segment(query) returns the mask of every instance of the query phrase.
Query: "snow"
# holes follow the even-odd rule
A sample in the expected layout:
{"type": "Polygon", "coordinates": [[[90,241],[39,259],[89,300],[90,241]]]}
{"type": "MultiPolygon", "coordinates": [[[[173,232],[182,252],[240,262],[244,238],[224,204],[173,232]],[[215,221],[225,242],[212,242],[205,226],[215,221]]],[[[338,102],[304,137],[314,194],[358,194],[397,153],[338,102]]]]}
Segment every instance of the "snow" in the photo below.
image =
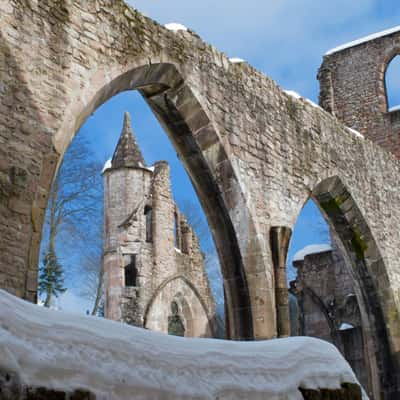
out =
{"type": "Polygon", "coordinates": [[[319,339],[300,337],[266,341],[242,342],[211,339],[193,339],[170,336],[91,316],[81,316],[54,311],[26,302],[0,290],[0,369],[16,373],[24,385],[45,387],[68,391],[80,388],[92,391],[98,400],[107,399],[119,400],[132,398],[132,392],[137,399],[186,399],[209,400],[218,398],[222,400],[246,399],[295,400],[303,399],[297,387],[314,388],[339,388],[342,382],[357,382],[354,374],[347,363],[334,346],[319,339]]]}
{"type": "Polygon", "coordinates": [[[166,29],[167,29],[174,32],[181,31],[185,31],[189,30],[183,25],[179,23],[169,23],[164,25],[166,29]]]}
{"type": "Polygon", "coordinates": [[[284,90],[284,92],[290,96],[295,98],[297,99],[301,99],[301,95],[298,93],[292,90],[284,90]]]}
{"type": "Polygon", "coordinates": [[[304,248],[295,253],[295,254],[292,261],[300,261],[304,260],[305,257],[312,254],[316,254],[328,251],[331,251],[332,249],[331,245],[327,244],[314,244],[306,246],[304,248]]]}
{"type": "Polygon", "coordinates": [[[298,100],[303,99],[312,106],[316,108],[322,108],[317,104],[315,103],[311,100],[307,98],[302,97],[300,94],[295,91],[291,90],[284,90],[285,93],[290,96],[298,100]]]}
{"type": "Polygon", "coordinates": [[[244,63],[245,61],[244,59],[236,57],[232,57],[234,58],[229,58],[229,61],[232,63],[244,63]]]}
{"type": "Polygon", "coordinates": [[[147,169],[149,171],[154,172],[155,167],[153,166],[149,166],[151,167],[145,167],[145,169],[147,169]]]}
{"type": "Polygon", "coordinates": [[[354,326],[351,324],[344,322],[340,324],[339,330],[342,331],[352,329],[354,329],[354,326]]]}
{"type": "Polygon", "coordinates": [[[174,247],[175,251],[179,253],[183,253],[182,252],[179,248],[174,247]]]}
{"type": "Polygon", "coordinates": [[[400,105],[398,105],[396,106],[390,107],[388,110],[388,112],[394,112],[400,110],[400,105]]]}
{"type": "Polygon", "coordinates": [[[332,49],[331,49],[324,54],[326,55],[330,55],[337,52],[356,46],[369,41],[395,33],[399,31],[400,31],[400,25],[389,29],[372,34],[358,39],[341,45],[332,49]]]}
{"type": "Polygon", "coordinates": [[[112,164],[111,159],[108,159],[105,163],[103,167],[102,172],[103,174],[108,168],[109,170],[112,166],[112,164]]]}
{"type": "Polygon", "coordinates": [[[347,129],[348,130],[356,136],[364,139],[364,137],[361,133],[356,130],[349,127],[346,127],[347,129]]]}

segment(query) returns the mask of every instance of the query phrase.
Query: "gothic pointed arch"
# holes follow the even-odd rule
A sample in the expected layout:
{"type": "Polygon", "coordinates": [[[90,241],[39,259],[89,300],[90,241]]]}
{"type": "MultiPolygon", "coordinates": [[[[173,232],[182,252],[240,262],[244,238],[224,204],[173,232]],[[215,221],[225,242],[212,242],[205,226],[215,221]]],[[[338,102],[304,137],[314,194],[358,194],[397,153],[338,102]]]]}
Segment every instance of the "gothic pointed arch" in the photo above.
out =
{"type": "Polygon", "coordinates": [[[396,380],[396,361],[393,357],[391,347],[395,344],[390,342],[390,338],[395,336],[400,327],[398,311],[393,308],[394,301],[384,260],[381,255],[379,248],[366,221],[355,200],[349,190],[338,176],[333,176],[322,181],[314,189],[311,196],[315,201],[336,235],[350,273],[354,280],[357,298],[360,308],[363,328],[366,338],[366,349],[370,363],[376,367],[370,369],[372,384],[375,388],[375,392],[380,391],[390,392],[396,380]]]}
{"type": "Polygon", "coordinates": [[[158,315],[163,314],[160,310],[164,310],[164,315],[169,315],[172,302],[179,304],[182,315],[185,319],[184,323],[187,328],[187,334],[190,336],[214,336],[216,327],[214,325],[214,315],[211,315],[206,303],[202,298],[195,286],[184,276],[179,274],[170,277],[159,285],[146,305],[144,313],[144,321],[143,326],[149,329],[160,330],[165,332],[169,331],[167,330],[165,323],[169,322],[165,319],[164,324],[157,317],[157,321],[152,322],[153,318],[152,315],[158,315]],[[200,321],[196,327],[196,319],[200,321]]]}

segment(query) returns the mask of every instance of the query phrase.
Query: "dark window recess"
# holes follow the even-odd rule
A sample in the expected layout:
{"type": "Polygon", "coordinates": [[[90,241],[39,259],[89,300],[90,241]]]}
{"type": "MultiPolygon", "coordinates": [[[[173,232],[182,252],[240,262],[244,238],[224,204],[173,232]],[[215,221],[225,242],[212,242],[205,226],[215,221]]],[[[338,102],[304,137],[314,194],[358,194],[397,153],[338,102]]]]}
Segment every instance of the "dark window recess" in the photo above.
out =
{"type": "Polygon", "coordinates": [[[144,210],[145,217],[146,231],[146,242],[152,242],[152,208],[148,206],[146,206],[144,210]]]}
{"type": "Polygon", "coordinates": [[[178,218],[176,212],[174,215],[174,247],[178,249],[180,249],[179,243],[180,241],[178,225],[178,218]]]}
{"type": "Polygon", "coordinates": [[[137,276],[136,259],[136,255],[131,255],[130,258],[130,263],[125,266],[125,286],[128,287],[133,287],[137,286],[137,276]]]}

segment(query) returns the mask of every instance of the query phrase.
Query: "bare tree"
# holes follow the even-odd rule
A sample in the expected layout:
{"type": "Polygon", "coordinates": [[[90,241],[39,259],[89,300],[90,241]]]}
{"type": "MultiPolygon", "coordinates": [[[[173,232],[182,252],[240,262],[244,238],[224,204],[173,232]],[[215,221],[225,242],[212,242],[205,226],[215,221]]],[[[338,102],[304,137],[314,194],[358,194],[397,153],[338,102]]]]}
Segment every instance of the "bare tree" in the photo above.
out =
{"type": "MultiPolygon", "coordinates": [[[[50,253],[59,261],[58,268],[62,273],[66,263],[75,263],[80,258],[88,258],[88,254],[92,254],[92,260],[96,259],[92,253],[101,253],[101,248],[98,244],[99,239],[93,240],[102,224],[103,211],[102,206],[102,193],[101,164],[93,158],[90,152],[88,143],[79,134],[68,150],[52,187],[46,217],[45,237],[47,237],[46,250],[43,256],[43,261],[50,253]],[[71,253],[79,249],[79,257],[72,257],[71,253]]],[[[50,306],[52,296],[62,292],[62,290],[56,291],[57,285],[50,283],[56,278],[50,269],[42,266],[39,281],[39,287],[46,296],[45,305],[50,306]]],[[[100,276],[101,262],[98,262],[97,271],[100,276]]]]}

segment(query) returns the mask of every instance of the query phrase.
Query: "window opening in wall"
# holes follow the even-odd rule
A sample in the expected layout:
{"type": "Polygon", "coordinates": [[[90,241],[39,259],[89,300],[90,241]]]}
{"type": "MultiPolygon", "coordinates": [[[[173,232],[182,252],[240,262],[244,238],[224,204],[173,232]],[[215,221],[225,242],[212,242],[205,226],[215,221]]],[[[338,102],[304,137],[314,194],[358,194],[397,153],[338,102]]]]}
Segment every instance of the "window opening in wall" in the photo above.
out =
{"type": "Polygon", "coordinates": [[[400,110],[400,55],[394,57],[388,65],[386,71],[385,78],[386,88],[387,108],[389,112],[400,110]]]}
{"type": "Polygon", "coordinates": [[[168,334],[178,336],[185,336],[185,327],[181,317],[180,318],[178,305],[175,301],[171,301],[171,313],[169,317],[168,318],[168,334]]]}
{"type": "Polygon", "coordinates": [[[176,249],[180,249],[179,240],[179,235],[178,222],[178,218],[177,213],[174,213],[174,246],[176,249]]]}
{"type": "Polygon", "coordinates": [[[150,206],[146,206],[144,210],[145,219],[146,229],[146,242],[152,242],[152,209],[150,206]]]}
{"type": "Polygon", "coordinates": [[[136,255],[130,255],[130,262],[125,267],[125,286],[128,287],[133,287],[137,286],[137,276],[136,259],[136,255]]]}

